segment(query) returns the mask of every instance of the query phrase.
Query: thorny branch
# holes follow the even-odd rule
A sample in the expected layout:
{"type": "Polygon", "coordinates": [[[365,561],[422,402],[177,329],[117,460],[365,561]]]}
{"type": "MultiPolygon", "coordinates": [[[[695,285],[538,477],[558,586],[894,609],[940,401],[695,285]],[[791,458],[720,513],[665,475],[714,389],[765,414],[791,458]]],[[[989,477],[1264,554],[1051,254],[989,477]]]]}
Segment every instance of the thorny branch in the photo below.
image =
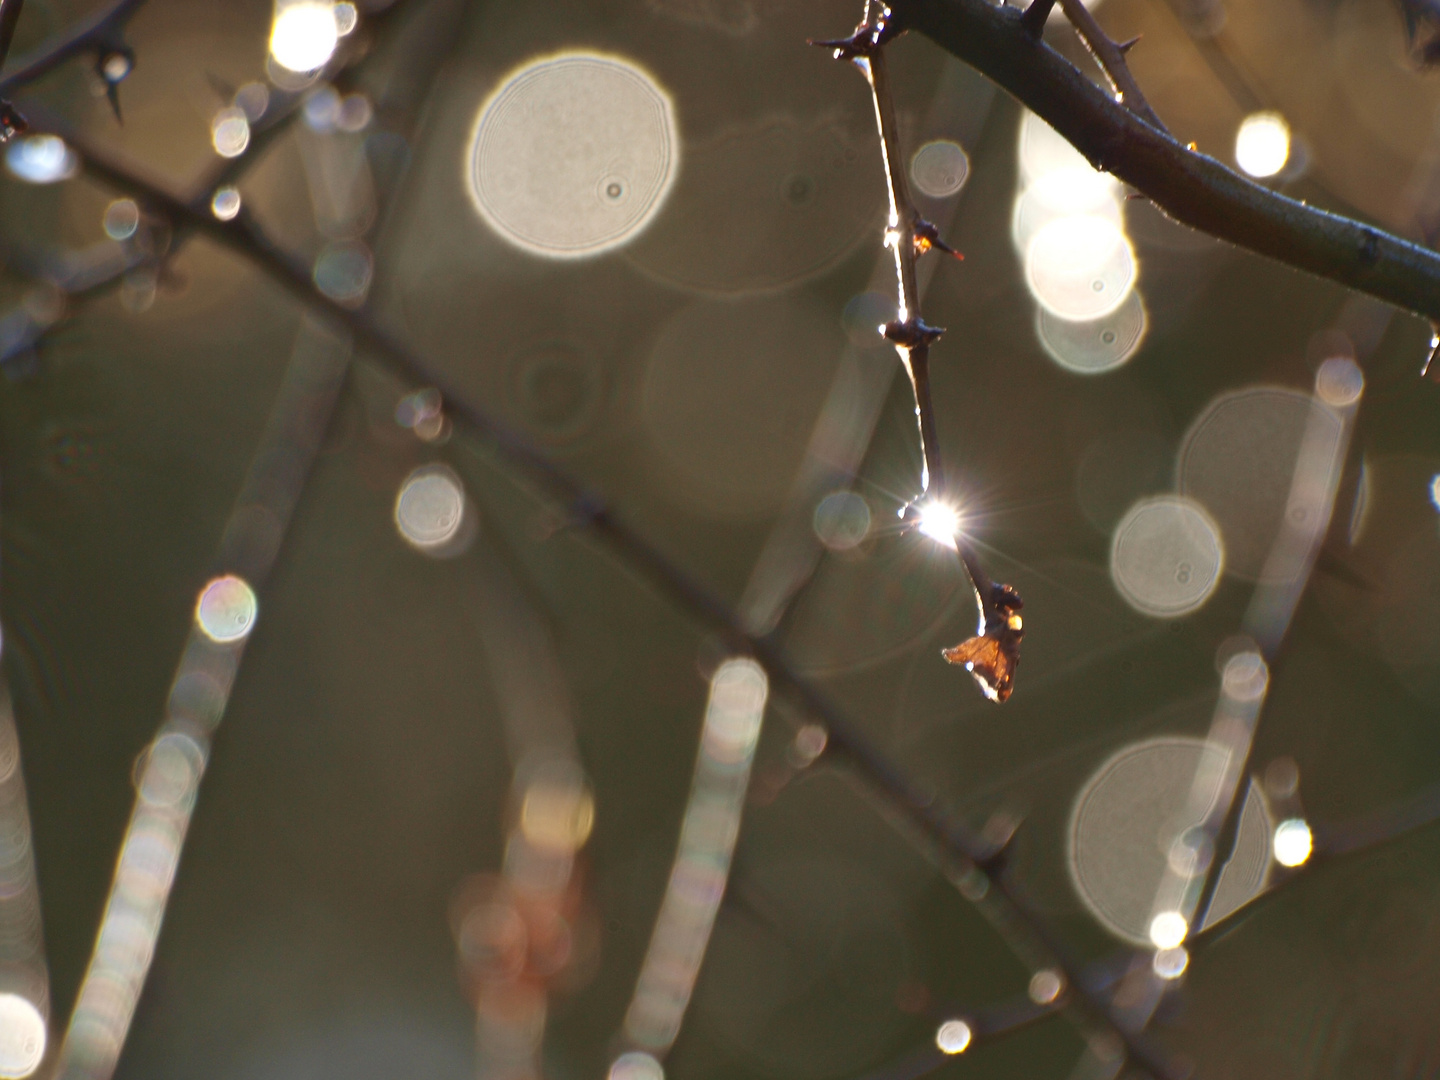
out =
{"type": "Polygon", "coordinates": [[[1144,1037],[1126,1030],[1103,996],[1085,987],[1082,968],[1068,953],[1059,937],[1005,869],[1007,847],[990,843],[936,808],[932,799],[889,761],[825,694],[798,673],[776,641],[748,630],[741,616],[613,514],[601,498],[568,474],[527,439],[453,391],[450,381],[363,310],[346,306],[316,290],[307,266],[278,246],[244,210],[228,223],[217,220],[209,211],[208,200],[188,200],[114,153],[100,148],[37,106],[31,108],[34,127],[67,140],[91,178],[144,202],[179,228],[193,229],[245,257],[290,292],[352,333],[357,341],[417,385],[435,387],[448,403],[451,413],[500,458],[527,476],[547,496],[560,504],[563,519],[587,530],[664,597],[719,633],[731,649],[754,657],[766,670],[773,683],[828,728],[830,753],[844,760],[918,831],[946,865],[962,872],[975,867],[990,875],[998,901],[1004,904],[1014,924],[1050,956],[1070,987],[1067,1002],[1120,1039],[1132,1061],[1160,1080],[1180,1079],[1185,1073],[1144,1037]]]}
{"type": "Polygon", "coordinates": [[[1440,255],[1374,226],[1333,214],[1287,197],[1243,177],[1215,159],[1187,147],[1140,117],[1092,82],[1059,53],[1027,31],[1022,11],[983,0],[890,0],[901,27],[920,32],[1012,94],[1081,151],[1094,166],[1130,184],[1177,221],[1231,243],[1432,319],[1440,319],[1440,255]]]}
{"type": "Polygon", "coordinates": [[[1114,91],[1117,101],[1158,131],[1168,134],[1168,130],[1145,98],[1126,61],[1126,53],[1139,41],[1138,37],[1125,42],[1116,42],[1107,35],[1082,0],[1059,0],[1064,14],[1104,72],[1114,91]]]}
{"type": "MultiPolygon", "coordinates": [[[[834,50],[835,59],[853,62],[864,74],[871,89],[890,204],[884,243],[894,251],[897,279],[897,318],[880,329],[894,345],[913,388],[923,461],[921,489],[927,504],[911,503],[903,511],[909,524],[924,526],[925,505],[939,506],[948,515],[947,488],[930,383],[929,350],[945,331],[926,323],[920,314],[916,259],[933,248],[959,256],[940,239],[936,227],[920,215],[909,193],[884,50],[885,44],[900,32],[888,7],[867,1],[864,19],[849,38],[811,42],[834,50]]],[[[1012,587],[995,582],[985,573],[973,545],[959,527],[952,531],[945,525],[974,591],[980,613],[977,635],[941,653],[948,661],[966,666],[989,699],[1002,703],[1011,695],[1023,632],[1020,596],[1012,587]]]]}

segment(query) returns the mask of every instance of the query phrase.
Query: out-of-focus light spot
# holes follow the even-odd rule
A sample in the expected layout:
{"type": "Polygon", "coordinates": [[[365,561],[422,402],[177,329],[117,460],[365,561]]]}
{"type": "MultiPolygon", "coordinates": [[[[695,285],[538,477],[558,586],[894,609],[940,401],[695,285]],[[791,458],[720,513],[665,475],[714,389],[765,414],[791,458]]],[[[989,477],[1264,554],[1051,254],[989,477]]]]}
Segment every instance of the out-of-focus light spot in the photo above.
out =
{"type": "Polygon", "coordinates": [[[412,472],[402,485],[397,498],[394,514],[396,524],[403,538],[419,550],[430,553],[443,549],[459,535],[465,515],[466,501],[462,485],[453,472],[442,466],[424,466],[412,472]]]}
{"type": "Polygon", "coordinates": [[[633,1051],[620,1055],[612,1064],[608,1073],[608,1080],[664,1080],[664,1071],[659,1061],[648,1053],[633,1051]]]}
{"type": "Polygon", "coordinates": [[[797,768],[807,768],[824,752],[828,744],[828,734],[825,728],[818,724],[807,724],[800,728],[794,738],[788,756],[792,765],[797,768]]]}
{"type": "Polygon", "coordinates": [[[322,133],[333,131],[337,127],[341,105],[340,94],[332,87],[327,85],[317,88],[305,101],[302,113],[306,125],[312,130],[322,133]]]}
{"type": "Polygon", "coordinates": [[[639,234],[658,212],[676,177],[679,143],[669,97],[649,74],[624,59],[596,54],[570,53],[536,59],[509,74],[481,108],[473,132],[468,168],[470,195],[482,219],[502,238],[529,253],[557,258],[585,257],[618,248],[639,234]]]}
{"type": "Polygon", "coordinates": [[[1321,364],[1316,374],[1315,387],[1317,396],[1326,403],[1336,408],[1343,408],[1354,405],[1361,397],[1364,387],[1364,374],[1352,358],[1344,357],[1332,357],[1321,364]]]}
{"type": "Polygon", "coordinates": [[[119,83],[127,77],[133,67],[131,59],[122,52],[113,52],[105,56],[101,66],[102,77],[109,83],[119,83]]]}
{"type": "Polygon", "coordinates": [[[1221,394],[1202,411],[1183,438],[1176,471],[1180,492],[1204,505],[1218,525],[1225,542],[1227,572],[1252,581],[1263,577],[1278,582],[1299,571],[1293,563],[1269,563],[1277,540],[1287,528],[1298,535],[1322,525],[1323,506],[1319,496],[1328,480],[1319,473],[1345,438],[1343,417],[1308,393],[1278,386],[1255,386],[1221,394]],[[1316,455],[1300,475],[1309,477],[1298,491],[1295,486],[1302,453],[1316,455]]]}
{"type": "Polygon", "coordinates": [[[1436,474],[1431,480],[1429,487],[1429,494],[1432,505],[1438,510],[1440,510],[1440,474],[1436,474]]]}
{"type": "MultiPolygon", "coordinates": [[[[1170,736],[1145,740],[1122,748],[1096,768],[1077,793],[1069,821],[1066,853],[1072,884],[1087,909],[1105,929],[1136,946],[1151,946],[1149,930],[1161,889],[1191,882],[1211,866],[1214,846],[1204,830],[1205,816],[1218,794],[1231,753],[1226,747],[1197,738],[1170,736]]],[[[1258,785],[1245,792],[1233,853],[1221,869],[1206,925],[1221,920],[1254,898],[1263,889],[1269,865],[1272,826],[1258,785]]]]}
{"type": "Polygon", "coordinates": [[[1181,945],[1176,947],[1157,950],[1152,959],[1152,969],[1158,977],[1167,981],[1179,978],[1184,972],[1188,966],[1188,952],[1181,945]]]}
{"type": "Polygon", "coordinates": [[[1137,503],[1116,526],[1110,560],[1112,578],[1122,597],[1142,614],[1169,619],[1195,611],[1207,601],[1218,583],[1223,565],[1223,551],[1219,530],[1202,508],[1191,500],[1166,495],[1137,503]]]}
{"type": "Polygon", "coordinates": [[[242,640],[252,631],[258,612],[258,604],[255,594],[247,582],[238,576],[227,575],[211,580],[201,591],[196,608],[195,616],[198,627],[209,639],[218,643],[227,643],[242,640]]]}
{"type": "Polygon", "coordinates": [[[242,205],[242,198],[240,192],[235,187],[227,185],[217,189],[212,198],[211,206],[212,212],[217,219],[223,221],[233,220],[240,212],[242,205]]]}
{"type": "Polygon", "coordinates": [[[397,405],[395,415],[397,423],[403,427],[414,429],[442,413],[443,399],[439,391],[433,388],[424,388],[402,398],[397,405]]]}
{"type": "Polygon", "coordinates": [[[70,178],[79,170],[79,160],[63,140],[56,136],[44,134],[24,137],[12,143],[6,152],[5,160],[8,171],[17,178],[26,182],[41,185],[54,183],[70,178]]]}
{"type": "Polygon", "coordinates": [[[373,107],[368,97],[362,93],[354,93],[347,96],[341,100],[335,121],[337,129],[349,133],[356,133],[365,129],[373,118],[373,107]]]}
{"type": "Polygon", "coordinates": [[[965,1021],[958,1019],[951,1019],[940,1024],[936,1031],[935,1040],[937,1046],[944,1054],[953,1055],[963,1053],[969,1046],[973,1038],[970,1026],[965,1021]]]}
{"type": "Polygon", "coordinates": [[[1028,991],[1031,1000],[1037,1004],[1044,1005],[1052,1003],[1059,997],[1064,985],[1063,979],[1059,973],[1050,969],[1044,969],[1035,973],[1030,980],[1028,991]]]}
{"type": "Polygon", "coordinates": [[[107,206],[103,219],[104,230],[110,238],[119,241],[127,239],[134,235],[138,228],[140,217],[138,205],[132,199],[120,199],[112,202],[107,206]]]}
{"type": "Polygon", "coordinates": [[[205,765],[205,752],[196,740],[185,734],[172,731],[160,736],[148,750],[140,776],[139,793],[142,800],[156,807],[187,811],[196,794],[205,765]]]}
{"type": "Polygon", "coordinates": [[[817,504],[813,518],[813,526],[816,536],[827,548],[837,551],[848,551],[862,543],[869,534],[872,523],[872,515],[868,504],[862,496],[850,491],[836,491],[827,495],[817,504]]]}
{"type": "Polygon", "coordinates": [[[1149,929],[1149,935],[1152,942],[1158,949],[1164,950],[1179,947],[1184,941],[1189,931],[1188,925],[1183,915],[1175,911],[1166,911],[1158,914],[1152,919],[1149,929]]]}
{"type": "Polygon", "coordinates": [[[1284,168],[1290,153],[1290,129],[1283,116],[1275,112],[1266,111],[1249,114],[1242,122],[1236,135],[1235,156],[1237,163],[1243,171],[1254,177],[1263,178],[1274,176],[1284,168]]]}
{"type": "Polygon", "coordinates": [[[1124,225],[1119,186],[1107,175],[1096,172],[1088,167],[1073,167],[1056,170],[1039,177],[1017,197],[1012,218],[1012,240],[1019,251],[1023,253],[1040,230],[1058,218],[1079,215],[1091,215],[1109,219],[1119,228],[1124,225]]]}
{"type": "Polygon", "coordinates": [[[358,11],[355,4],[346,0],[342,0],[334,5],[333,14],[338,35],[343,37],[353,32],[358,23],[358,11]]]}
{"type": "Polygon", "coordinates": [[[306,73],[318,70],[328,62],[338,46],[339,30],[335,7],[332,3],[313,0],[286,3],[282,2],[275,14],[270,41],[270,54],[281,67],[296,73],[306,73]]]}
{"type": "Polygon", "coordinates": [[[1042,306],[1037,312],[1036,329],[1041,344],[1053,360],[1068,371],[1089,375],[1111,371],[1127,362],[1139,349],[1147,330],[1147,312],[1138,291],[1132,290],[1123,303],[1113,312],[1101,318],[1082,322],[1061,319],[1042,306]]]}
{"type": "Polygon", "coordinates": [[[373,276],[373,260],[368,247],[360,240],[328,244],[317,257],[312,275],[316,286],[323,294],[342,303],[354,305],[362,301],[367,293],[373,276]]]}
{"type": "Polygon", "coordinates": [[[45,1020],[34,1004],[26,998],[14,993],[0,993],[0,1076],[8,1080],[28,1077],[37,1069],[45,1054],[47,1035],[45,1020]]]}
{"type": "Polygon", "coordinates": [[[238,107],[232,106],[220,109],[212,119],[211,126],[212,144],[217,154],[226,158],[234,158],[240,156],[247,149],[250,139],[250,129],[249,120],[244,110],[238,107]]]}
{"type": "Polygon", "coordinates": [[[1027,110],[1023,115],[1017,140],[1022,177],[1027,186],[1046,174],[1068,168],[1094,169],[1081,153],[1037,115],[1027,110]]]}
{"type": "Polygon", "coordinates": [[[1222,672],[1222,690],[1226,696],[1235,701],[1248,702],[1256,701],[1263,697],[1268,686],[1268,666],[1262,656],[1256,651],[1242,651],[1227,659],[1222,672]]]}
{"type": "Polygon", "coordinates": [[[1313,836],[1308,824],[1303,819],[1293,818],[1281,822],[1276,828],[1273,839],[1273,852],[1276,861],[1283,866],[1292,868],[1303,865],[1309,858],[1313,849],[1313,836]]]}
{"type": "Polygon", "coordinates": [[[233,104],[244,112],[250,123],[255,123],[264,116],[269,106],[270,92],[266,83],[253,81],[243,85],[236,91],[233,104]]]}
{"type": "Polygon", "coordinates": [[[935,140],[924,145],[915,153],[911,163],[911,176],[916,188],[924,194],[933,198],[946,198],[959,192],[968,177],[969,163],[965,150],[955,142],[947,140],[935,140]]]}
{"type": "Polygon", "coordinates": [[[525,788],[521,803],[520,828],[527,842],[545,851],[566,854],[575,852],[585,844],[593,828],[595,817],[594,799],[578,769],[562,762],[558,766],[540,770],[525,788]]]}
{"type": "Polygon", "coordinates": [[[960,530],[960,517],[958,511],[950,505],[934,500],[928,500],[918,507],[918,528],[921,533],[952,549],[956,548],[956,538],[960,530]]]}
{"type": "Polygon", "coordinates": [[[1263,777],[1264,788],[1273,799],[1290,799],[1298,792],[1300,777],[1299,766],[1292,757],[1283,756],[1273,760],[1267,765],[1263,777]]]}
{"type": "Polygon", "coordinates": [[[1035,299],[1059,318],[1079,321],[1098,319],[1118,309],[1134,286],[1137,262],[1128,240],[1116,222],[1095,214],[1059,217],[1040,229],[1027,247],[1025,262],[1027,282],[1035,299]]]}

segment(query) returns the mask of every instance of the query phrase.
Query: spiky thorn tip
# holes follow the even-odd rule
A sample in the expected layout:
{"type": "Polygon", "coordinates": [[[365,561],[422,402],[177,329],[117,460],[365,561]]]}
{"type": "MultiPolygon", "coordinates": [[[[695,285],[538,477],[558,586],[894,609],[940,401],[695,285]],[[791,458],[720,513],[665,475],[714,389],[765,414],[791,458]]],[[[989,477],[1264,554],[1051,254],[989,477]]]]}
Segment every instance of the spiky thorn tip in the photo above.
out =
{"type": "Polygon", "coordinates": [[[935,225],[922,217],[917,217],[912,228],[915,255],[923,255],[932,248],[950,255],[959,260],[964,260],[964,255],[947,244],[939,237],[938,230],[935,225]]]}

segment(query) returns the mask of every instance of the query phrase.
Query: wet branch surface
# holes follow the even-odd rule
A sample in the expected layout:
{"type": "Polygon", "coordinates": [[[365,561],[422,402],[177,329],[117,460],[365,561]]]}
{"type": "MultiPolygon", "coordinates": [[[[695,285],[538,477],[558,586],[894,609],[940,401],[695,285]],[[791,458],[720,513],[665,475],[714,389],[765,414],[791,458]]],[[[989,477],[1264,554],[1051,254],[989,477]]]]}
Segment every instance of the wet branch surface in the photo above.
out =
{"type": "Polygon", "coordinates": [[[1440,255],[1377,227],[1337,215],[1287,197],[1245,178],[1213,158],[1185,146],[1094,84],[1051,46],[1029,33],[1020,10],[979,0],[891,0],[902,27],[922,34],[1002,87],[1066,138],[1096,167],[1130,184],[1178,222],[1292,267],[1338,283],[1433,320],[1440,319],[1440,255]]]}

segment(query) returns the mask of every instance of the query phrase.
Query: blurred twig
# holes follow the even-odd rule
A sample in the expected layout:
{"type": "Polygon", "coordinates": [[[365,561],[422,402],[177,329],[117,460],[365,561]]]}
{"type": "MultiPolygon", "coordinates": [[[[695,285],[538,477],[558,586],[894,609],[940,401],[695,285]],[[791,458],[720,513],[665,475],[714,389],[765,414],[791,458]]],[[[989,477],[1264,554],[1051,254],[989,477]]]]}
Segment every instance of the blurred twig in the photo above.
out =
{"type": "Polygon", "coordinates": [[[1213,158],[1186,147],[1115,100],[1051,47],[1027,33],[1019,10],[983,0],[891,0],[904,27],[920,32],[1003,87],[1070,141],[1096,167],[1128,182],[1176,220],[1216,237],[1430,318],[1440,318],[1440,256],[1384,230],[1295,201],[1245,178],[1213,158]]]}

